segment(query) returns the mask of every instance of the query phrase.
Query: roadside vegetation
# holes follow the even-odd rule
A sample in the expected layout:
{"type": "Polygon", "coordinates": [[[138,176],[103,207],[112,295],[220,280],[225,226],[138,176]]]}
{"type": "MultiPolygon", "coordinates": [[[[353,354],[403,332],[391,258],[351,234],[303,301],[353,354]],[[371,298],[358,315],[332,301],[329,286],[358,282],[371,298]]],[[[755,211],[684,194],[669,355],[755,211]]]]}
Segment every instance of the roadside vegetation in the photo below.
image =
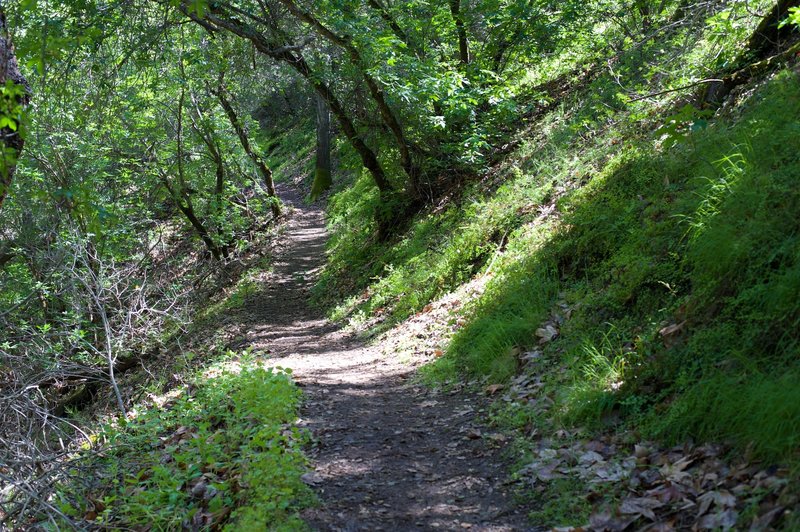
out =
{"type": "MultiPolygon", "coordinates": [[[[83,520],[114,529],[149,527],[159,530],[220,528],[224,523],[230,530],[254,530],[270,522],[273,529],[297,529],[301,524],[295,512],[314,500],[310,490],[301,480],[306,468],[302,449],[307,437],[294,426],[300,394],[286,372],[261,367],[248,356],[234,356],[230,353],[227,361],[208,367],[185,385],[153,399],[152,404],[130,412],[128,416],[112,419],[91,436],[92,446],[98,445],[107,450],[101,454],[77,451],[72,469],[60,481],[55,497],[57,507],[66,517],[83,520]]],[[[55,519],[55,529],[70,522],[55,519]]]]}

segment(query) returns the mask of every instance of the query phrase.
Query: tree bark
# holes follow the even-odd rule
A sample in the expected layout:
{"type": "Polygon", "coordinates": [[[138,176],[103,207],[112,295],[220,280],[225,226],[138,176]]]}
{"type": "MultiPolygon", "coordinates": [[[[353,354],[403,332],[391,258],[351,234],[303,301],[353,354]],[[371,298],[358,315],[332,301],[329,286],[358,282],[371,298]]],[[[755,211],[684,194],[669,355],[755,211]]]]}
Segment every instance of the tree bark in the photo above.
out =
{"type": "Polygon", "coordinates": [[[167,176],[163,174],[161,176],[162,182],[172,197],[176,205],[193,227],[212,255],[215,260],[220,260],[223,254],[218,245],[214,242],[205,226],[196,215],[190,197],[187,192],[183,160],[183,112],[185,100],[185,91],[182,89],[179,99],[178,109],[176,135],[177,149],[177,160],[178,174],[180,185],[180,190],[176,190],[171,184],[167,176]]]}
{"type": "Polygon", "coordinates": [[[787,42],[793,30],[792,25],[787,25],[781,28],[778,27],[781,21],[787,17],[789,8],[800,5],[800,1],[796,0],[778,0],[771,10],[762,20],[749,39],[745,50],[756,58],[760,58],[764,57],[772,51],[780,51],[782,46],[787,42]]]}
{"type": "Polygon", "coordinates": [[[734,88],[747,82],[755,76],[788,60],[800,51],[800,42],[787,47],[787,43],[790,42],[792,29],[790,25],[778,28],[781,21],[787,17],[789,8],[800,5],[800,0],[779,0],[762,20],[749,39],[746,47],[734,63],[738,69],[733,72],[718,74],[719,80],[705,85],[700,95],[699,100],[702,105],[720,106],[734,88]]]}
{"type": "Polygon", "coordinates": [[[261,176],[271,201],[271,209],[274,217],[277,218],[281,213],[279,201],[276,195],[272,171],[259,154],[253,149],[243,125],[231,103],[226,97],[224,88],[221,86],[213,90],[219,101],[240,141],[242,147],[257,169],[261,176]]]}
{"type": "Polygon", "coordinates": [[[792,46],[780,53],[748,65],[731,74],[723,76],[719,79],[706,84],[700,94],[699,100],[702,105],[715,107],[721,105],[730,92],[735,88],[750,81],[754,77],[785,63],[800,53],[800,41],[792,46]]]}
{"type": "Polygon", "coordinates": [[[17,256],[17,253],[13,249],[15,243],[12,241],[5,242],[0,242],[0,270],[9,262],[17,256]]]}
{"type": "Polygon", "coordinates": [[[197,102],[192,99],[195,105],[196,119],[192,119],[192,126],[195,131],[207,148],[210,156],[215,166],[215,184],[214,193],[217,204],[217,214],[222,215],[222,197],[224,192],[225,170],[224,160],[221,151],[212,131],[202,122],[202,115],[197,102]]]}
{"type": "MultiPolygon", "coordinates": [[[[20,71],[8,27],[4,8],[0,3],[0,87],[4,87],[8,81],[13,82],[13,86],[22,90],[15,93],[7,94],[5,89],[0,97],[11,100],[9,108],[23,110],[30,100],[30,88],[26,80],[20,71]]],[[[17,162],[24,146],[24,140],[19,131],[19,115],[7,117],[14,121],[15,127],[3,127],[0,131],[0,182],[0,209],[7,195],[13,180],[17,162]]]]}
{"type": "Polygon", "coordinates": [[[194,211],[193,206],[186,195],[179,192],[171,185],[168,178],[162,175],[161,178],[163,184],[170,194],[179,210],[183,213],[201,239],[204,243],[215,260],[220,260],[223,254],[219,247],[212,239],[209,232],[194,211]]]}
{"type": "Polygon", "coordinates": [[[380,17],[387,25],[398,39],[405,44],[407,53],[414,55],[421,59],[425,56],[424,52],[410,39],[408,35],[399,25],[391,15],[385,6],[384,6],[377,0],[367,0],[367,5],[377,12],[380,17]]]}
{"type": "Polygon", "coordinates": [[[316,200],[321,194],[330,188],[332,184],[331,169],[330,134],[330,114],[324,100],[317,95],[316,102],[317,125],[316,134],[317,143],[316,146],[316,161],[314,178],[311,189],[311,196],[312,200],[316,200]]]}
{"type": "Polygon", "coordinates": [[[461,4],[460,0],[449,0],[451,14],[455,24],[457,33],[459,49],[459,60],[464,65],[468,65],[470,62],[469,43],[463,18],[461,11],[461,4]]]}

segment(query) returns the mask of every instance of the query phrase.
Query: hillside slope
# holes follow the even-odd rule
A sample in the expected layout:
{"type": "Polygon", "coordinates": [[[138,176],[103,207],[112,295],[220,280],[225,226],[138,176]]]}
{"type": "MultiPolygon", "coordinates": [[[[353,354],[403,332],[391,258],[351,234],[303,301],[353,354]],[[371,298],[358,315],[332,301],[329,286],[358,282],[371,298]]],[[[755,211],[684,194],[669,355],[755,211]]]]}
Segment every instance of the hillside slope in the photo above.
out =
{"type": "MultiPolygon", "coordinates": [[[[379,239],[368,217],[374,197],[365,179],[333,196],[329,205],[330,263],[316,291],[320,301],[333,302],[331,313],[368,335],[379,334],[408,317],[423,321],[434,300],[475,279],[489,280],[474,299],[458,304],[436,331],[427,330],[410,350],[428,349],[436,360],[423,371],[433,383],[446,384],[462,379],[490,383],[487,393],[499,393],[494,421],[516,433],[522,478],[534,479],[523,491],[533,491],[546,525],[580,525],[609,501],[564,508],[541,501],[594,490],[560,459],[545,461],[539,453],[601,452],[600,459],[653,463],[696,462],[687,475],[719,475],[718,490],[739,489],[740,500],[728,507],[720,503],[705,524],[742,527],[773,511],[765,526],[797,527],[797,518],[781,509],[796,505],[800,438],[800,343],[800,196],[795,185],[800,171],[800,80],[791,46],[743,66],[741,41],[709,22],[632,50],[595,59],[591,65],[562,74],[558,68],[537,73],[539,83],[518,93],[518,104],[530,106],[527,117],[481,179],[471,181],[413,220],[405,234],[388,242],[379,239]],[[780,471],[772,487],[729,477],[708,461],[719,457],[761,464],[764,479],[780,471]],[[711,103],[702,79],[711,53],[724,81],[731,70],[746,78],[726,89],[724,100],[711,103]],[[652,90],[657,69],[670,69],[674,90],[652,90]],[[541,468],[549,472],[544,485],[532,487],[541,468]]],[[[677,511],[676,501],[696,505],[681,493],[658,501],[659,515],[677,511]]],[[[671,522],[685,526],[710,514],[708,504],[695,517],[671,522]]],[[[627,489],[646,497],[639,487],[622,487],[614,497],[625,501],[627,489]]],[[[739,27],[739,39],[757,24],[755,16],[739,27]]],[[[694,497],[712,488],[696,480],[694,497]]],[[[631,470],[609,482],[631,479],[631,470]]],[[[652,515],[652,509],[626,515],[652,515]]]]}

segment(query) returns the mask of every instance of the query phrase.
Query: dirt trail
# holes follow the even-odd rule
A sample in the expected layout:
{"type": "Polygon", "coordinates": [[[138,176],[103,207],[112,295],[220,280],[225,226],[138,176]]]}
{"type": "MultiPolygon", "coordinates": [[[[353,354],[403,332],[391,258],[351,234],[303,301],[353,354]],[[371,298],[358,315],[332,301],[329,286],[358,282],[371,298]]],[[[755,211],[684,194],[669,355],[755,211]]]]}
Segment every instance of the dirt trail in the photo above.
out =
{"type": "Polygon", "coordinates": [[[321,311],[308,305],[308,293],[323,262],[326,236],[321,207],[304,205],[296,191],[284,186],[279,193],[294,210],[288,223],[284,247],[277,254],[274,271],[265,278],[264,289],[248,307],[247,343],[258,350],[269,351],[276,365],[291,368],[307,396],[302,415],[318,443],[311,452],[315,472],[307,476],[322,500],[322,505],[305,512],[303,517],[314,529],[340,531],[375,530],[465,530],[507,531],[528,529],[523,513],[511,504],[498,449],[490,447],[474,429],[481,402],[472,396],[438,393],[412,383],[410,367],[380,353],[380,349],[363,345],[326,320],[321,311]]]}

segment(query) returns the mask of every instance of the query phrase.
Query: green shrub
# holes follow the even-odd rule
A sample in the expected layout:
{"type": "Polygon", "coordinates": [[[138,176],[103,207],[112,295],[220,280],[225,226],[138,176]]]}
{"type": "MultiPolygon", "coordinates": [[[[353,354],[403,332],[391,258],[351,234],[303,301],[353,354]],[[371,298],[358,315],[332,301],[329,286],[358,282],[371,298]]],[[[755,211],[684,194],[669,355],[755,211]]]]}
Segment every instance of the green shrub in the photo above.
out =
{"type": "Polygon", "coordinates": [[[69,482],[58,489],[59,507],[65,514],[111,528],[151,526],[155,530],[173,530],[188,526],[203,527],[227,525],[230,529],[240,530],[301,528],[295,512],[312,501],[312,495],[300,478],[306,463],[301,449],[307,437],[293,426],[301,392],[292,384],[288,371],[261,368],[253,363],[244,363],[237,371],[220,366],[208,370],[163,407],[155,406],[135,412],[129,420],[121,419],[104,427],[95,438],[100,452],[87,448],[84,466],[94,470],[92,482],[69,482]]]}

